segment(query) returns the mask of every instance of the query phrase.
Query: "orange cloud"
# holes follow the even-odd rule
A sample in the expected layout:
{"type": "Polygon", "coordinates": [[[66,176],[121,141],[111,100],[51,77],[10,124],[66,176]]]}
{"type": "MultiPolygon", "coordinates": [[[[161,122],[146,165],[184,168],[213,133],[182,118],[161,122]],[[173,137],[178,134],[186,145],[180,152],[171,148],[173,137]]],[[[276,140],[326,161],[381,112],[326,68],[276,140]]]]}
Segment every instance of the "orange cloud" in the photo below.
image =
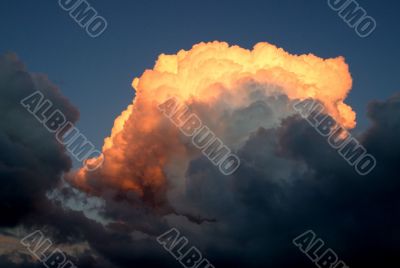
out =
{"type": "MultiPolygon", "coordinates": [[[[188,51],[182,50],[174,55],[160,55],[153,69],[145,71],[140,78],[134,78],[132,85],[136,90],[136,96],[131,105],[116,118],[110,137],[106,138],[103,146],[104,164],[94,172],[90,172],[83,168],[73,174],[69,174],[68,178],[72,184],[92,194],[98,194],[111,189],[118,192],[132,192],[155,207],[165,201],[168,184],[166,168],[170,163],[182,161],[181,169],[185,168],[184,159],[193,154],[186,145],[177,128],[168,122],[156,107],[171,97],[177,97],[189,106],[197,102],[210,107],[223,103],[232,110],[239,109],[249,104],[249,97],[243,85],[250,82],[259,85],[273,85],[273,90],[285,95],[291,100],[311,98],[321,101],[326,107],[330,115],[339,123],[348,128],[355,127],[355,113],[344,101],[352,85],[351,75],[343,57],[323,59],[313,55],[292,55],[277,47],[268,43],[258,43],[251,51],[222,42],[199,43],[188,51]]],[[[222,132],[226,131],[222,123],[217,131],[222,132]]],[[[264,94],[271,94],[270,89],[266,89],[264,94]]],[[[232,143],[239,142],[232,139],[232,143]]]]}

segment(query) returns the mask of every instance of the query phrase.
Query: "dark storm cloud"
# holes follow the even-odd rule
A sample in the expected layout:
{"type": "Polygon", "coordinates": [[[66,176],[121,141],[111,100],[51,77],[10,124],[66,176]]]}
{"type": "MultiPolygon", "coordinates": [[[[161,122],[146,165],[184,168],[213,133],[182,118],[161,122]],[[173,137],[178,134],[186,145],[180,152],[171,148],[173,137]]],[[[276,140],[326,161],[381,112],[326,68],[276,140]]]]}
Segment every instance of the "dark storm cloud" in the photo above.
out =
{"type": "MultiPolygon", "coordinates": [[[[262,266],[279,267],[311,267],[312,262],[292,244],[293,238],[311,228],[326,242],[326,246],[332,248],[351,267],[385,266],[394,261],[399,235],[396,227],[400,222],[396,213],[399,209],[399,199],[397,195],[400,186],[396,174],[396,164],[400,143],[397,139],[399,133],[400,97],[395,96],[384,102],[372,102],[367,110],[372,122],[371,127],[356,138],[377,158],[378,165],[374,171],[366,176],[359,176],[354,170],[304,119],[297,115],[288,116],[279,124],[270,124],[253,132],[237,152],[242,162],[241,166],[233,176],[223,176],[204,156],[192,161],[186,175],[186,191],[181,199],[180,213],[161,214],[142,204],[128,202],[126,198],[120,199],[105,196],[106,204],[103,216],[116,221],[105,228],[96,229],[90,221],[79,229],[95,251],[117,267],[129,267],[134,264],[155,267],[177,267],[178,263],[154,242],[155,237],[171,227],[176,227],[217,267],[258,267],[262,266]],[[184,216],[185,212],[214,221],[197,223],[184,216]],[[389,142],[391,149],[384,145],[389,142]]],[[[235,118],[252,125],[249,120],[259,113],[271,121],[276,118],[276,110],[273,106],[279,101],[279,107],[291,107],[291,102],[283,95],[250,104],[248,108],[230,114],[233,118],[224,118],[230,122],[235,118]]]]}
{"type": "MultiPolygon", "coordinates": [[[[122,228],[117,224],[113,224],[107,229],[101,224],[87,218],[83,213],[65,209],[61,203],[51,201],[46,198],[46,192],[52,189],[61,183],[62,174],[71,168],[71,161],[64,149],[47,130],[29,113],[21,106],[20,101],[38,89],[49,99],[53,102],[54,106],[61,110],[72,123],[78,119],[78,112],[44,76],[29,73],[19,59],[14,54],[8,54],[0,57],[0,183],[0,207],[3,214],[0,221],[1,227],[22,227],[28,230],[41,229],[55,244],[66,243],[72,247],[80,242],[87,242],[89,246],[89,251],[82,254],[78,254],[70,258],[79,267],[98,267],[102,268],[129,267],[133,264],[143,265],[148,264],[160,268],[162,263],[172,263],[168,255],[161,258],[153,258],[160,253],[157,243],[151,238],[145,238],[139,241],[131,238],[130,232],[136,229],[143,229],[147,232],[158,236],[158,231],[153,231],[142,223],[128,228],[122,228]]],[[[13,253],[9,256],[2,256],[0,260],[0,267],[42,267],[40,262],[32,262],[30,256],[13,253]],[[20,262],[14,262],[16,256],[20,258],[20,262]]],[[[119,203],[118,209],[111,213],[112,205],[110,200],[110,217],[118,218],[118,213],[125,215],[124,220],[133,220],[132,208],[119,203]]],[[[139,216],[151,223],[144,212],[139,212],[139,216]]],[[[7,234],[17,241],[23,237],[18,237],[13,234],[7,234]]]]}
{"type": "MultiPolygon", "coordinates": [[[[253,90],[251,101],[248,106],[204,121],[213,128],[224,121],[229,130],[228,141],[238,135],[246,138],[236,151],[242,163],[237,172],[230,176],[224,176],[203,155],[192,161],[186,173],[185,191],[182,196],[173,191],[169,192],[170,207],[157,210],[144,204],[132,193],[125,193],[120,197],[111,192],[103,195],[105,207],[98,213],[111,223],[102,224],[85,216],[83,212],[70,210],[59,200],[49,201],[45,193],[57,186],[63,173],[70,169],[71,163],[64,149],[44,127],[18,103],[22,98],[39,89],[57,105],[72,121],[76,121],[78,113],[52,84],[45,77],[28,73],[16,56],[9,54],[0,58],[0,179],[0,207],[5,216],[0,221],[2,227],[22,226],[28,229],[41,229],[56,243],[77,247],[82,243],[87,243],[86,250],[68,257],[79,267],[121,268],[126,267],[179,267],[179,263],[155,241],[156,237],[171,227],[177,227],[201,253],[217,267],[312,267],[312,262],[292,244],[292,239],[310,228],[351,267],[386,267],[395,262],[399,240],[400,209],[398,166],[400,146],[400,93],[385,101],[374,101],[367,107],[372,126],[356,138],[378,159],[376,169],[366,176],[359,176],[354,170],[304,119],[290,111],[292,104],[285,95],[264,97],[257,95],[258,89],[253,90]],[[213,219],[206,221],[189,220],[194,219],[213,219]]],[[[26,255],[21,255],[17,264],[15,255],[0,256],[0,266],[35,268],[43,265],[28,260],[26,255]]],[[[202,118],[207,118],[206,113],[219,114],[198,103],[194,108],[202,118]]],[[[69,187],[60,192],[61,199],[75,198],[82,203],[69,187]]],[[[21,239],[3,229],[2,234],[21,239]]],[[[223,104],[214,109],[224,109],[223,104]]]]}
{"type": "Polygon", "coordinates": [[[32,74],[28,72],[22,62],[13,54],[6,54],[0,57],[0,208],[6,217],[1,217],[0,226],[14,226],[30,213],[34,213],[37,208],[37,203],[43,198],[46,191],[53,187],[59,182],[62,173],[71,167],[71,162],[64,149],[46,129],[30,114],[21,106],[20,101],[37,90],[41,90],[45,96],[74,123],[78,117],[78,112],[61,94],[57,88],[43,75],[32,74]]]}
{"type": "Polygon", "coordinates": [[[16,263],[6,258],[8,257],[4,256],[0,256],[0,267],[15,268],[41,268],[43,267],[41,263],[37,262],[36,263],[34,262],[29,261],[27,257],[25,257],[21,259],[21,263],[16,263]]]}
{"type": "MultiPolygon", "coordinates": [[[[0,208],[3,214],[0,221],[0,228],[23,227],[26,231],[40,229],[56,244],[67,244],[73,247],[78,243],[86,242],[90,245],[87,252],[70,257],[78,267],[96,267],[107,268],[122,267],[129,267],[133,263],[157,263],[161,261],[153,258],[154,252],[158,247],[152,239],[146,239],[140,243],[135,243],[127,230],[111,225],[108,230],[102,225],[86,217],[83,212],[74,211],[67,209],[59,202],[49,200],[45,194],[61,184],[63,173],[71,169],[71,161],[64,148],[44,126],[20,104],[21,100],[37,90],[41,91],[46,98],[52,101],[54,109],[60,109],[70,122],[76,122],[79,116],[78,112],[52,83],[43,75],[29,73],[15,54],[7,54],[0,57],[0,208]],[[105,260],[101,255],[107,256],[105,260]]],[[[0,267],[41,267],[41,263],[32,261],[30,256],[13,253],[8,256],[1,256],[0,261],[0,267]]],[[[21,238],[3,228],[2,233],[7,235],[18,243],[21,238]]],[[[128,215],[124,206],[120,204],[118,209],[128,215]]],[[[65,196],[69,194],[64,192],[65,196]]]]}
{"type": "Polygon", "coordinates": [[[372,126],[357,138],[377,160],[378,164],[375,170],[365,177],[359,176],[336,151],[329,146],[327,140],[319,135],[304,119],[296,115],[284,119],[280,127],[268,129],[261,128],[252,135],[238,153],[242,163],[238,171],[229,180],[221,176],[206,162],[200,159],[192,162],[188,175],[189,193],[191,203],[201,208],[202,213],[215,217],[220,226],[224,228],[224,234],[205,228],[209,234],[208,239],[198,237],[199,242],[203,240],[210,253],[210,259],[224,267],[228,267],[231,260],[246,261],[246,267],[258,267],[261,263],[275,267],[309,267],[314,264],[292,245],[292,239],[306,230],[312,229],[325,240],[327,247],[333,248],[350,267],[386,267],[395,262],[397,245],[395,241],[399,241],[400,207],[398,165],[400,146],[400,95],[396,95],[386,101],[382,102],[373,101],[368,108],[368,114],[372,122],[372,126]],[[229,241],[229,246],[220,250],[229,241]]]}

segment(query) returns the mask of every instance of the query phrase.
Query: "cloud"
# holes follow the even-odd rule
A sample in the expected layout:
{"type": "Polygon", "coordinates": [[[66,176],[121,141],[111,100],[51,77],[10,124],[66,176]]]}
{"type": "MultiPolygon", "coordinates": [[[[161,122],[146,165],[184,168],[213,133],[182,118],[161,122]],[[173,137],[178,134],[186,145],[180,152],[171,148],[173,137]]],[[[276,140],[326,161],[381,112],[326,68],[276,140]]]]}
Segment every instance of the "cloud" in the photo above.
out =
{"type": "MultiPolygon", "coordinates": [[[[370,206],[380,198],[380,192],[365,191],[367,186],[352,169],[307,122],[292,111],[293,102],[299,99],[312,98],[322,103],[331,117],[349,128],[355,125],[355,113],[343,102],[351,86],[351,77],[342,57],[324,60],[312,55],[293,56],[269,44],[259,44],[251,51],[215,42],[196,45],[189,51],[181,51],[176,55],[161,55],[153,70],[148,70],[133,83],[137,91],[135,101],[116,119],[111,136],[106,139],[103,151],[105,158],[104,167],[93,173],[87,173],[83,169],[69,176],[70,183],[92,195],[107,199],[104,215],[120,224],[111,224],[109,228],[125,229],[127,233],[137,230],[152,237],[170,227],[176,227],[184,233],[219,267],[227,267],[234,263],[249,267],[256,267],[262,264],[285,267],[305,267],[310,265],[290,242],[293,238],[311,227],[351,264],[363,264],[369,262],[361,252],[357,240],[380,226],[383,222],[372,223],[366,228],[359,227],[375,217],[363,214],[362,200],[373,196],[370,206]],[[173,96],[183,100],[198,117],[238,154],[242,164],[236,173],[228,177],[223,175],[158,111],[157,106],[173,96]],[[209,219],[205,221],[192,221],[191,217],[209,219]]],[[[373,127],[358,137],[371,153],[376,153],[366,137],[377,131],[378,122],[374,108],[370,108],[373,127]]],[[[372,212],[382,215],[385,205],[380,203],[372,212]]],[[[391,112],[382,112],[383,117],[397,118],[391,112]]],[[[381,242],[379,235],[373,235],[374,242],[381,242]]],[[[389,245],[379,244],[382,248],[391,249],[389,245]]],[[[366,178],[376,176],[376,171],[366,178]]]]}
{"type": "Polygon", "coordinates": [[[279,97],[291,99],[303,99],[312,97],[324,103],[331,115],[346,126],[352,128],[355,124],[355,114],[344,101],[351,87],[352,81],[347,65],[342,57],[327,59],[323,59],[313,55],[292,55],[268,43],[258,43],[251,51],[221,42],[199,43],[188,51],[181,51],[174,55],[161,55],[152,70],[146,70],[142,76],[134,79],[133,85],[136,89],[136,95],[131,105],[115,120],[111,135],[105,141],[103,148],[104,164],[94,172],[89,172],[83,168],[74,174],[70,174],[69,181],[77,187],[93,195],[102,196],[104,191],[115,191],[115,196],[121,196],[129,192],[136,194],[142,201],[154,207],[168,207],[167,192],[171,182],[165,171],[174,169],[182,182],[185,166],[191,158],[197,157],[196,152],[186,146],[177,128],[167,120],[157,107],[172,97],[176,97],[191,108],[196,115],[225,142],[235,149],[259,126],[267,126],[278,123],[280,118],[287,116],[288,107],[279,106],[279,97]],[[265,110],[264,99],[273,98],[268,102],[273,110],[265,110]],[[172,168],[178,161],[182,161],[180,167],[172,168]],[[274,118],[270,120],[262,119],[263,115],[274,118]],[[270,102],[277,101],[276,106],[270,102]],[[274,116],[268,116],[272,111],[274,116]]]}
{"type": "Polygon", "coordinates": [[[297,115],[293,115],[283,120],[278,127],[265,128],[261,127],[251,135],[245,144],[238,152],[242,164],[238,171],[230,178],[223,176],[203,157],[192,161],[188,170],[186,180],[187,186],[185,196],[179,200],[188,209],[216,219],[216,223],[204,225],[195,230],[190,223],[177,218],[169,218],[169,223],[190,234],[193,240],[203,248],[218,267],[229,267],[231,262],[241,263],[246,267],[257,267],[261,265],[270,265],[274,267],[308,267],[313,264],[291,242],[293,238],[309,229],[313,230],[351,267],[364,267],[387,266],[396,260],[397,241],[400,233],[396,231],[400,220],[398,213],[400,202],[398,195],[399,187],[396,151],[400,150],[399,133],[400,97],[398,94],[385,101],[371,103],[368,108],[368,114],[372,121],[371,127],[356,137],[377,159],[378,164],[375,170],[365,177],[359,176],[336,151],[329,146],[325,138],[320,136],[304,119],[297,115]]]}
{"type": "MultiPolygon", "coordinates": [[[[69,172],[70,162],[63,149],[27,113],[9,113],[20,108],[10,108],[19,97],[12,97],[9,92],[0,101],[5,103],[2,115],[14,116],[12,122],[28,121],[32,131],[8,130],[10,124],[0,124],[0,133],[19,133],[19,143],[14,135],[6,134],[14,143],[5,148],[18,148],[23,140],[29,140],[34,133],[37,138],[18,154],[9,149],[1,161],[13,167],[18,165],[31,173],[14,175],[19,184],[11,183],[9,187],[25,199],[35,201],[36,206],[18,214],[10,226],[20,223],[25,227],[44,227],[50,237],[59,243],[72,247],[85,244],[85,250],[71,256],[79,267],[119,268],[136,266],[155,267],[176,267],[180,265],[154,239],[172,227],[177,228],[216,267],[311,267],[312,262],[292,244],[292,239],[310,228],[351,267],[385,267],[397,261],[400,217],[398,213],[400,204],[398,194],[400,186],[397,174],[400,126],[400,95],[395,95],[385,101],[372,101],[367,108],[371,126],[356,137],[377,160],[377,167],[367,176],[359,176],[354,170],[292,107],[296,100],[311,97],[321,102],[330,116],[350,128],[355,125],[355,114],[344,102],[351,87],[351,77],[343,58],[322,59],[312,55],[294,56],[270,44],[260,43],[251,51],[217,42],[197,45],[190,51],[182,51],[175,55],[161,55],[153,70],[147,70],[134,84],[138,94],[131,105],[115,120],[111,136],[106,139],[103,149],[105,160],[103,167],[90,174],[82,169],[67,175],[71,185],[59,191],[59,195],[50,202],[45,197],[45,193],[56,186],[63,172],[69,172]],[[225,176],[166,118],[158,110],[156,106],[172,96],[177,96],[240,157],[241,165],[233,175],[225,176]],[[84,195],[76,195],[77,190],[104,200],[103,206],[96,208],[99,219],[88,218],[84,212],[72,210],[66,206],[67,200],[74,199],[78,202],[89,202],[84,195]],[[27,178],[43,182],[35,194],[19,193],[20,189],[33,186],[21,180],[27,178]],[[35,150],[38,143],[41,150],[35,150]]],[[[8,201],[10,211],[23,205],[4,191],[0,197],[8,201]]],[[[12,266],[9,256],[0,258],[0,264],[12,266]]],[[[1,67],[0,77],[6,77],[9,68],[1,67]]],[[[33,76],[25,71],[26,81],[31,81],[33,76]]],[[[7,59],[22,70],[21,63],[7,59]]],[[[18,75],[18,85],[25,84],[18,75]]],[[[71,107],[60,100],[60,105],[71,107]]],[[[16,239],[17,235],[7,233],[16,239]]]]}
{"type": "Polygon", "coordinates": [[[26,216],[37,211],[38,206],[45,196],[45,192],[59,183],[63,173],[71,168],[71,162],[64,149],[48,131],[30,114],[21,106],[20,101],[37,90],[41,90],[44,95],[49,99],[74,123],[78,117],[78,111],[62,95],[58,88],[51,83],[44,75],[29,73],[15,54],[6,54],[0,57],[0,179],[0,208],[7,217],[1,217],[0,226],[13,226],[17,224],[26,216]]]}

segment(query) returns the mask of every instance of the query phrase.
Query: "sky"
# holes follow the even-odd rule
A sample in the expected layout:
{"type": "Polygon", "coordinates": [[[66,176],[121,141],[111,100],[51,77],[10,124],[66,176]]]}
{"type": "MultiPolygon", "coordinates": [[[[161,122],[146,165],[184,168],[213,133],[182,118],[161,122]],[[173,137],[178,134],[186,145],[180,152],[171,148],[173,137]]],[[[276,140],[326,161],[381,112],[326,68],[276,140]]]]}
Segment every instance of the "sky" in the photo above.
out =
{"type": "Polygon", "coordinates": [[[94,39],[54,0],[2,0],[0,4],[0,209],[0,267],[117,268],[146,267],[156,268],[193,267],[199,268],[252,267],[308,268],[313,267],[388,267],[398,260],[400,233],[400,184],[398,173],[400,122],[400,80],[398,63],[400,58],[399,2],[392,0],[379,1],[359,0],[358,4],[376,21],[377,28],[367,37],[361,38],[328,4],[338,0],[161,1],[91,0],[90,4],[107,22],[107,29],[94,39]],[[93,156],[76,152],[83,134],[100,154],[93,156]],[[46,100],[52,103],[45,112],[46,100]]]}
{"type": "Polygon", "coordinates": [[[361,38],[327,5],[326,1],[309,0],[291,1],[287,0],[273,1],[173,1],[113,1],[99,0],[92,4],[108,22],[108,28],[100,37],[93,39],[69,17],[68,13],[61,9],[56,1],[46,0],[32,2],[20,0],[6,1],[0,3],[1,24],[0,29],[3,41],[0,45],[0,52],[12,51],[18,54],[32,72],[45,73],[80,110],[79,127],[97,146],[101,146],[105,137],[109,135],[114,118],[130,103],[134,95],[131,85],[133,78],[141,75],[145,69],[152,68],[158,56],[163,53],[174,54],[182,49],[189,49],[196,43],[216,40],[250,49],[257,43],[265,41],[283,48],[292,54],[306,54],[311,53],[324,58],[344,56],[349,65],[354,84],[347,101],[357,112],[357,120],[361,129],[368,125],[366,116],[366,105],[372,99],[385,99],[399,89],[400,77],[394,73],[398,70],[400,28],[396,27],[398,23],[398,1],[393,0],[382,2],[364,0],[359,2],[377,22],[377,28],[368,38],[361,38]]]}

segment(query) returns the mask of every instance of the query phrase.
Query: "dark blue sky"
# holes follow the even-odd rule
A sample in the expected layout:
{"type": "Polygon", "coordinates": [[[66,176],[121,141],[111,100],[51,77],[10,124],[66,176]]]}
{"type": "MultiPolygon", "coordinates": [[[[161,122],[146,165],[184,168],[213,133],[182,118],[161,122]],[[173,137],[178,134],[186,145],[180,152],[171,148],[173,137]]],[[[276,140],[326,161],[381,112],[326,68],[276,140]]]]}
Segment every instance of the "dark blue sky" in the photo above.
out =
{"type": "Polygon", "coordinates": [[[109,135],[114,119],[132,100],[134,93],[130,85],[133,78],[140,75],[147,68],[151,68],[159,53],[175,53],[181,49],[189,49],[192,45],[201,41],[221,40],[250,49],[256,42],[265,41],[274,44],[293,54],[312,53],[325,58],[341,55],[345,56],[354,80],[353,88],[347,101],[356,111],[360,129],[367,126],[366,114],[366,104],[373,99],[384,99],[399,90],[400,79],[398,62],[400,58],[400,31],[398,25],[400,2],[393,0],[382,1],[362,0],[358,1],[377,22],[377,28],[373,34],[367,38],[361,38],[333,11],[329,8],[326,1],[316,0],[208,1],[163,1],[130,1],[126,0],[116,1],[103,0],[89,1],[108,22],[108,28],[100,37],[93,39],[71,19],[68,13],[60,8],[57,0],[26,1],[18,0],[2,0],[0,4],[0,53],[8,51],[16,52],[25,63],[30,71],[45,73],[79,109],[81,113],[79,127],[85,135],[98,146],[102,146],[103,138],[109,135]]]}

